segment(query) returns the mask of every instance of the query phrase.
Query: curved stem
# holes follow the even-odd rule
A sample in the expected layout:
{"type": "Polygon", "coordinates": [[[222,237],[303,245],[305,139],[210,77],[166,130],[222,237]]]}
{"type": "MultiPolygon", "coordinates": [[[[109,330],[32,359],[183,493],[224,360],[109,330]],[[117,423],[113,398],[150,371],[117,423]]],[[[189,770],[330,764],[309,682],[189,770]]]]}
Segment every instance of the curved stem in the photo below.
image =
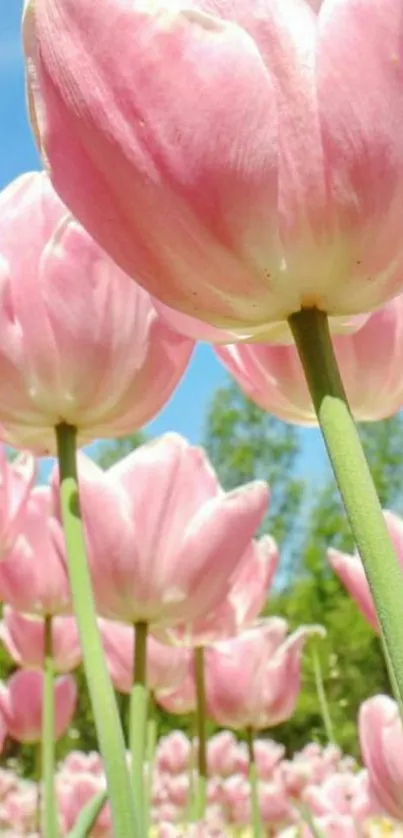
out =
{"type": "Polygon", "coordinates": [[[403,599],[403,575],[388,533],[379,501],[344,389],[333,349],[326,315],[316,309],[305,309],[291,316],[289,322],[304,370],[306,378],[333,469],[372,592],[381,629],[396,686],[399,703],[403,706],[403,646],[402,629],[403,599]]]}
{"type": "Polygon", "coordinates": [[[253,838],[260,838],[262,831],[262,826],[260,814],[258,780],[258,775],[254,752],[254,731],[249,727],[246,731],[249,761],[249,780],[251,795],[252,821],[252,832],[253,838]]]}
{"type": "Polygon", "coordinates": [[[207,797],[207,781],[208,777],[207,764],[206,704],[205,683],[204,654],[204,647],[198,647],[194,649],[194,662],[196,689],[197,704],[196,709],[196,720],[198,747],[197,750],[197,785],[196,818],[201,821],[205,816],[207,797]]]}
{"type": "Polygon", "coordinates": [[[146,623],[140,622],[134,626],[134,662],[133,685],[130,700],[130,748],[133,791],[135,803],[143,828],[146,822],[145,799],[144,767],[146,748],[147,716],[148,710],[147,673],[147,643],[148,627],[146,623]]]}
{"type": "Polygon", "coordinates": [[[324,729],[329,743],[336,743],[332,721],[324,684],[318,649],[317,649],[315,644],[312,649],[312,657],[314,676],[317,695],[324,729]]]}
{"type": "Polygon", "coordinates": [[[114,692],[107,668],[97,625],[91,580],[86,558],[86,552],[80,508],[76,458],[76,428],[61,423],[56,430],[60,477],[60,503],[66,543],[70,584],[74,610],[79,632],[85,671],[100,749],[104,760],[113,827],[113,834],[122,838],[131,838],[141,835],[132,797],[130,779],[126,761],[124,738],[114,692]]]}
{"type": "Polygon", "coordinates": [[[43,835],[47,838],[58,838],[58,822],[55,786],[55,716],[54,693],[54,670],[52,640],[52,619],[49,615],[44,618],[44,658],[43,691],[42,724],[42,752],[41,756],[43,784],[43,835]]]}

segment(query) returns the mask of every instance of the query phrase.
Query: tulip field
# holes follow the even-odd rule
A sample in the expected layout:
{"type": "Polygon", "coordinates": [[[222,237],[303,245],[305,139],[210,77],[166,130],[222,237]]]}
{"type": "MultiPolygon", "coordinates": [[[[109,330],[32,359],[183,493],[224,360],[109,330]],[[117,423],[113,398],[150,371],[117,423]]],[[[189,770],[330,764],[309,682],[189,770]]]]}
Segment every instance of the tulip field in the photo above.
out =
{"type": "Polygon", "coordinates": [[[403,0],[151,0],[8,0],[0,14],[0,732],[0,838],[403,838],[403,0]],[[21,159],[24,132],[31,151],[21,159]]]}

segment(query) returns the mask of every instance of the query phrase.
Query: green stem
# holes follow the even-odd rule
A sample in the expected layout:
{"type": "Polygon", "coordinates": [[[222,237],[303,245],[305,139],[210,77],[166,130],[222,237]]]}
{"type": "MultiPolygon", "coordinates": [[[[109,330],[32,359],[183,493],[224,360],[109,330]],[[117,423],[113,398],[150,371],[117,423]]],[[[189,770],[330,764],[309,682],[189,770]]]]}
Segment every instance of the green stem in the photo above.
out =
{"type": "Polygon", "coordinates": [[[74,611],[79,631],[85,671],[100,749],[104,760],[113,827],[113,834],[122,838],[133,838],[142,836],[133,803],[129,773],[126,762],[124,738],[114,692],[107,668],[97,625],[91,580],[86,558],[86,552],[80,508],[76,458],[76,428],[61,423],[56,430],[60,477],[60,503],[66,543],[70,582],[74,611]]]}
{"type": "Polygon", "coordinates": [[[136,809],[139,813],[143,827],[147,820],[144,775],[144,765],[146,753],[146,740],[148,705],[147,674],[147,646],[148,624],[143,622],[137,622],[134,628],[135,633],[134,642],[134,662],[133,685],[130,700],[130,748],[133,791],[136,809]]]}
{"type": "Polygon", "coordinates": [[[54,694],[54,668],[52,642],[52,618],[48,615],[44,620],[44,657],[42,727],[42,753],[41,757],[42,767],[44,801],[43,810],[43,835],[47,838],[58,838],[58,822],[55,787],[55,717],[54,694]]]}
{"type": "Polygon", "coordinates": [[[324,729],[329,743],[334,743],[336,742],[330,711],[323,680],[322,672],[318,650],[315,643],[312,649],[312,659],[315,683],[319,706],[324,729]]]}
{"type": "Polygon", "coordinates": [[[206,702],[205,683],[204,651],[204,647],[198,647],[194,649],[194,664],[197,702],[196,709],[196,722],[198,747],[197,754],[197,787],[196,810],[196,818],[201,821],[205,816],[207,797],[207,776],[208,778],[207,763],[206,702]]]}
{"type": "Polygon", "coordinates": [[[397,691],[397,698],[403,706],[403,653],[402,630],[403,598],[403,576],[385,524],[381,507],[342,383],[331,341],[327,316],[316,309],[305,309],[291,316],[289,322],[304,370],[306,378],[333,469],[372,592],[397,691]]]}
{"type": "Polygon", "coordinates": [[[249,761],[249,779],[251,795],[252,821],[252,832],[253,838],[259,838],[262,834],[262,826],[260,814],[258,780],[258,775],[254,751],[254,731],[249,727],[246,731],[246,733],[249,761]]]}
{"type": "Polygon", "coordinates": [[[155,709],[155,702],[151,695],[149,702],[149,709],[147,727],[147,740],[146,751],[147,773],[147,781],[145,823],[145,835],[148,835],[150,823],[150,813],[152,801],[152,797],[154,774],[154,766],[158,732],[157,727],[157,721],[155,709]]]}

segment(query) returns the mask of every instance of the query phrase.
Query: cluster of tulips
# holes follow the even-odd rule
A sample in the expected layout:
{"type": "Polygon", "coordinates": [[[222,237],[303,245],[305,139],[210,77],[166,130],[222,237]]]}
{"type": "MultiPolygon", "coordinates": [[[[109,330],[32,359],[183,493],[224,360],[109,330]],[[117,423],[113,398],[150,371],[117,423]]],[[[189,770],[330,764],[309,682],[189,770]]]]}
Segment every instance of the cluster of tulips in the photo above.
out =
{"type": "MultiPolygon", "coordinates": [[[[402,0],[193,0],[186,6],[170,0],[25,0],[22,29],[30,121],[46,172],[24,174],[0,193],[0,440],[28,453],[11,468],[2,462],[0,595],[4,603],[3,641],[23,670],[12,677],[1,698],[2,724],[13,735],[13,696],[22,678],[31,678],[30,696],[41,696],[41,757],[40,834],[46,838],[60,835],[54,740],[58,730],[57,694],[63,684],[73,693],[70,671],[82,657],[105,776],[105,787],[85,804],[67,834],[77,838],[90,834],[107,798],[114,838],[144,838],[153,827],[147,754],[152,750],[152,700],[182,710],[195,708],[197,744],[187,820],[197,835],[211,805],[205,719],[245,731],[248,744],[250,827],[255,838],[265,829],[254,736],[292,713],[298,691],[300,659],[305,640],[316,643],[322,627],[307,626],[288,636],[284,620],[258,621],[279,554],[270,537],[254,540],[267,510],[269,487],[258,481],[225,493],[204,454],[173,433],[141,447],[105,473],[76,449],[95,439],[125,435],[143,427],[169,399],[187,367],[196,340],[208,341],[243,389],[260,407],[288,421],[320,425],[357,546],[357,556],[329,555],[332,563],[381,638],[396,700],[378,696],[363,756],[377,797],[390,817],[401,817],[398,743],[403,702],[403,586],[400,521],[380,507],[354,420],[378,420],[399,411],[403,405],[403,56],[402,0]],[[48,487],[33,488],[35,455],[56,454],[57,462],[48,487]],[[130,692],[129,753],[118,709],[113,684],[130,692]]],[[[326,779],[316,797],[312,790],[298,808],[302,833],[334,835],[334,822],[315,819],[326,779]]],[[[364,833],[346,802],[347,835],[364,833]]],[[[187,826],[166,826],[169,835],[187,826]]]]}

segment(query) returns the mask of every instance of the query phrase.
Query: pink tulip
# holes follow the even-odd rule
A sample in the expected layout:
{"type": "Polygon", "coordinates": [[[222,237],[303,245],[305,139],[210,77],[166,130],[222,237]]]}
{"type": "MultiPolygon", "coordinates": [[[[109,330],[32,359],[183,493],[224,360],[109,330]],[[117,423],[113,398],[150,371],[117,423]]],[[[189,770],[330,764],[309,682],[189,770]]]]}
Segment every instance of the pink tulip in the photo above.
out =
{"type": "MultiPolygon", "coordinates": [[[[10,677],[6,685],[1,685],[0,696],[0,709],[3,713],[10,736],[18,741],[32,744],[41,740],[43,681],[43,673],[36,670],[19,670],[10,677]]],[[[63,675],[56,679],[54,683],[55,713],[55,739],[62,737],[70,725],[75,711],[77,698],[77,688],[74,679],[71,675],[63,675]]]]}
{"type": "Polygon", "coordinates": [[[246,750],[237,741],[233,733],[229,731],[222,731],[208,740],[207,747],[207,756],[209,773],[210,777],[215,775],[224,778],[232,776],[234,774],[247,774],[249,761],[246,750]]]}
{"type": "MultiPolygon", "coordinates": [[[[81,811],[89,801],[105,789],[105,778],[89,773],[81,772],[74,774],[63,774],[58,790],[58,801],[65,828],[65,834],[72,830],[81,811]]],[[[101,811],[91,832],[92,838],[109,838],[112,833],[110,808],[107,802],[101,811]]]]}
{"type": "Polygon", "coordinates": [[[33,487],[36,474],[36,466],[34,458],[28,454],[22,454],[11,463],[7,460],[5,448],[0,444],[0,559],[9,553],[13,546],[24,523],[30,493],[33,487]]]}
{"type": "MultiPolygon", "coordinates": [[[[40,617],[23,615],[9,606],[4,606],[2,623],[0,625],[0,637],[9,654],[19,666],[43,668],[44,662],[44,619],[40,617]]],[[[52,654],[54,666],[57,672],[66,673],[77,667],[81,660],[81,648],[74,617],[52,617],[51,629],[52,639],[52,654]]]]}
{"type": "MultiPolygon", "coordinates": [[[[133,627],[123,624],[99,618],[99,627],[105,652],[108,669],[115,688],[122,693],[130,694],[133,684],[134,638],[135,633],[133,627]]],[[[180,684],[187,673],[189,666],[189,655],[185,650],[168,648],[150,636],[147,639],[147,680],[150,691],[169,689],[180,684]]]]}
{"type": "Polygon", "coordinates": [[[253,541],[246,551],[239,571],[235,578],[233,585],[221,603],[211,613],[200,619],[191,621],[156,633],[165,642],[194,647],[207,645],[233,636],[255,621],[266,603],[271,585],[279,562],[279,552],[275,541],[269,536],[264,536],[258,541],[253,541]]]}
{"type": "Polygon", "coordinates": [[[171,433],[140,447],[105,472],[82,454],[79,463],[81,497],[89,560],[98,612],[104,617],[134,624],[139,621],[162,627],[199,619],[219,605],[231,588],[234,576],[254,535],[264,516],[268,501],[267,484],[257,481],[228,493],[222,490],[204,452],[192,446],[181,436],[171,433]]]}
{"type": "Polygon", "coordinates": [[[98,775],[103,773],[103,767],[102,760],[99,753],[95,752],[86,753],[79,751],[71,751],[64,760],[62,768],[63,774],[70,773],[74,774],[79,773],[89,773],[98,775]]]}
{"type": "Polygon", "coordinates": [[[190,6],[108,0],[90,4],[85,0],[27,0],[24,18],[24,37],[32,125],[55,187],[69,207],[117,263],[164,303],[215,326],[264,340],[271,326],[306,305],[337,315],[371,310],[401,291],[403,280],[403,90],[400,0],[325,0],[319,10],[300,0],[256,4],[240,0],[236,3],[195,0],[190,6]]]}
{"type": "MultiPolygon", "coordinates": [[[[385,418],[398,412],[403,405],[403,378],[401,373],[403,362],[403,342],[401,338],[403,327],[403,294],[372,314],[361,328],[351,334],[337,335],[334,339],[334,345],[343,380],[354,417],[360,421],[373,421],[385,418]]],[[[261,408],[287,421],[303,425],[316,425],[317,420],[297,351],[294,345],[251,344],[217,347],[216,352],[226,368],[236,380],[245,394],[261,408]]]]}
{"type": "Polygon", "coordinates": [[[71,609],[69,581],[64,551],[55,547],[57,543],[64,544],[60,523],[52,514],[52,495],[49,487],[39,486],[32,491],[27,506],[26,515],[18,538],[10,554],[0,565],[0,598],[17,610],[41,616],[47,616],[68,613],[71,609]]]}
{"type": "MultiPolygon", "coordinates": [[[[374,631],[379,632],[379,627],[372,595],[360,557],[357,553],[353,555],[343,553],[337,550],[329,549],[328,554],[329,562],[350,594],[357,604],[361,612],[374,631]]],[[[399,561],[403,569],[403,520],[393,512],[386,510],[383,515],[399,561]]]]}
{"type": "Polygon", "coordinates": [[[161,738],[158,744],[155,761],[156,769],[160,772],[165,772],[171,774],[179,774],[188,771],[191,755],[192,746],[190,740],[180,731],[172,731],[171,733],[161,738]]]}
{"type": "Polygon", "coordinates": [[[300,673],[302,649],[309,635],[323,632],[321,627],[302,627],[287,638],[287,624],[284,620],[274,617],[257,626],[243,632],[239,637],[217,644],[206,650],[206,690],[208,713],[217,724],[237,729],[252,728],[257,730],[276,725],[288,719],[294,711],[300,688],[300,673]]]}
{"type": "Polygon", "coordinates": [[[44,173],[30,173],[20,177],[0,194],[0,266],[1,276],[0,313],[0,420],[5,441],[45,453],[55,450],[54,427],[63,422],[77,427],[80,445],[99,437],[120,436],[142,426],[157,413],[170,396],[187,366],[194,344],[171,330],[156,311],[148,294],[131,282],[67,212],[44,173]]]}
{"type": "Polygon", "coordinates": [[[369,774],[370,789],[385,811],[391,816],[399,820],[403,820],[403,729],[397,704],[390,698],[381,694],[365,701],[361,706],[359,714],[359,733],[362,757],[369,774]]]}
{"type": "Polygon", "coordinates": [[[279,764],[281,759],[284,757],[285,747],[282,745],[269,739],[256,739],[254,743],[254,756],[258,774],[261,779],[266,780],[272,780],[274,771],[279,764]]]}
{"type": "Polygon", "coordinates": [[[185,678],[180,685],[169,690],[159,690],[155,692],[155,697],[157,704],[167,712],[176,715],[185,715],[196,712],[196,692],[193,674],[189,671],[185,678]]]}

